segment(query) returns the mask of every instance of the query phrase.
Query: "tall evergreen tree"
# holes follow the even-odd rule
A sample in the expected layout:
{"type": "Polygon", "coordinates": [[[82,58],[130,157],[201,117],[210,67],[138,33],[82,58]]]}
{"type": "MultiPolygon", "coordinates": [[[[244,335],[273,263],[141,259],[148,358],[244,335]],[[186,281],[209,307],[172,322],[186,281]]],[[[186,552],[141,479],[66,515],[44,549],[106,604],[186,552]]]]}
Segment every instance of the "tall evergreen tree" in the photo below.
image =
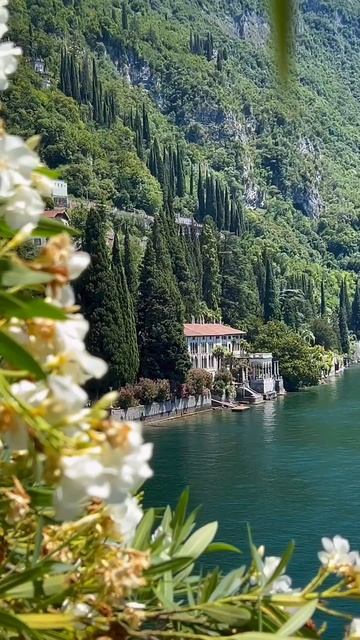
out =
{"type": "Polygon", "coordinates": [[[122,8],[121,14],[122,28],[125,30],[129,29],[128,28],[128,15],[127,6],[125,2],[123,2],[122,5],[121,10],[122,8]]]}
{"type": "Polygon", "coordinates": [[[352,314],[351,327],[353,331],[359,340],[360,337],[360,283],[358,279],[356,286],[354,297],[352,305],[352,314]]]}
{"type": "Polygon", "coordinates": [[[142,110],[142,122],[143,138],[147,144],[147,145],[150,144],[151,140],[151,134],[150,127],[149,118],[145,103],[143,103],[142,110]]]}
{"type": "Polygon", "coordinates": [[[348,326],[351,321],[351,306],[348,293],[347,284],[346,278],[344,278],[341,285],[340,292],[340,304],[344,307],[346,315],[347,322],[348,326]]]}
{"type": "Polygon", "coordinates": [[[228,190],[226,187],[225,191],[224,200],[224,228],[226,231],[230,231],[230,204],[229,199],[228,190]]]}
{"type": "Polygon", "coordinates": [[[122,319],[122,325],[124,337],[123,348],[122,348],[124,359],[124,368],[123,372],[126,382],[132,383],[135,381],[139,367],[139,355],[138,351],[136,322],[132,298],[129,291],[123,266],[119,243],[117,234],[115,232],[112,254],[112,268],[114,276],[116,288],[116,294],[118,297],[122,319]]]}
{"type": "Polygon", "coordinates": [[[217,231],[214,221],[207,216],[204,220],[200,241],[201,246],[202,264],[202,270],[203,274],[202,283],[203,298],[209,309],[217,312],[220,307],[221,283],[219,259],[217,231]]]}
{"type": "Polygon", "coordinates": [[[82,62],[81,77],[81,83],[80,81],[81,89],[81,101],[86,104],[92,102],[92,85],[90,65],[89,59],[88,55],[85,55],[82,62]]]}
{"type": "Polygon", "coordinates": [[[224,228],[225,218],[224,195],[222,186],[220,182],[216,180],[216,198],[217,220],[217,225],[219,230],[222,230],[224,228]]]}
{"type": "Polygon", "coordinates": [[[140,279],[138,313],[138,329],[140,356],[140,374],[146,377],[169,379],[173,387],[183,382],[191,365],[188,354],[184,336],[182,304],[172,269],[171,262],[165,237],[165,233],[159,218],[155,218],[151,236],[148,240],[140,279]]]}
{"type": "Polygon", "coordinates": [[[181,150],[177,144],[176,161],[176,193],[178,197],[183,197],[185,194],[185,176],[183,164],[182,154],[181,150]]]}
{"type": "Polygon", "coordinates": [[[324,317],[326,314],[326,300],[325,291],[324,280],[321,281],[320,301],[320,313],[321,317],[324,317]]]}
{"type": "Polygon", "coordinates": [[[144,151],[142,138],[139,129],[136,129],[135,136],[135,145],[138,157],[141,159],[145,158],[144,157],[144,151]]]}
{"type": "Polygon", "coordinates": [[[193,196],[194,194],[194,166],[191,162],[190,176],[189,189],[190,196],[193,196]]]}
{"type": "Polygon", "coordinates": [[[271,261],[268,257],[266,260],[265,282],[264,301],[264,319],[266,323],[277,318],[278,313],[275,280],[271,261]]]}
{"type": "Polygon", "coordinates": [[[341,348],[343,353],[349,353],[350,350],[349,337],[347,321],[346,312],[345,306],[341,305],[339,311],[339,328],[340,340],[341,348]]]}
{"type": "Polygon", "coordinates": [[[129,231],[128,226],[126,226],[124,240],[124,268],[128,289],[132,298],[134,309],[136,309],[137,305],[138,275],[136,266],[134,253],[132,249],[130,235],[129,231]]]}
{"type": "Polygon", "coordinates": [[[201,222],[204,219],[205,215],[206,208],[205,201],[205,195],[202,174],[201,170],[201,166],[199,163],[198,180],[197,190],[198,200],[198,218],[201,222]]]}
{"type": "Polygon", "coordinates": [[[101,115],[101,89],[97,74],[97,68],[95,59],[93,59],[92,64],[92,97],[93,115],[93,119],[97,122],[99,122],[101,115]]]}
{"type": "Polygon", "coordinates": [[[96,394],[106,391],[111,387],[116,389],[126,383],[126,364],[124,358],[124,346],[126,337],[123,332],[122,316],[118,297],[113,293],[116,289],[115,280],[105,239],[105,231],[104,212],[98,209],[91,209],[87,217],[83,245],[85,250],[89,253],[92,262],[76,283],[76,291],[85,316],[89,323],[89,331],[86,337],[86,343],[88,350],[94,355],[102,358],[108,363],[108,373],[100,380],[93,380],[88,383],[89,390],[96,394]]]}

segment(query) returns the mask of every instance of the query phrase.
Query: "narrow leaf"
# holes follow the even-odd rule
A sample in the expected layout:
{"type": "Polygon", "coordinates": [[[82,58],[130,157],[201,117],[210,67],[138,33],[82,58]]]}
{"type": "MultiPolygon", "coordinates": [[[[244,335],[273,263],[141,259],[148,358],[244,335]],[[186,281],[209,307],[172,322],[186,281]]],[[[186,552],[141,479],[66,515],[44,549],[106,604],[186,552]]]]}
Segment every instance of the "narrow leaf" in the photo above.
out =
{"type": "Polygon", "coordinates": [[[206,548],[204,553],[209,553],[228,552],[232,552],[240,554],[242,553],[241,550],[233,545],[227,543],[221,542],[213,542],[206,548]]]}
{"type": "Polygon", "coordinates": [[[0,329],[0,356],[3,357],[6,362],[21,370],[26,370],[38,379],[45,379],[45,373],[33,357],[20,345],[6,333],[0,329]]]}
{"type": "Polygon", "coordinates": [[[146,577],[156,577],[162,574],[167,571],[177,572],[183,569],[191,563],[193,559],[192,557],[178,557],[173,559],[155,564],[145,571],[144,573],[146,577]]]}
{"type": "Polygon", "coordinates": [[[176,556],[189,556],[195,559],[199,557],[213,540],[216,534],[218,527],[218,523],[214,521],[202,527],[193,533],[176,553],[176,556]]]}
{"type": "Polygon", "coordinates": [[[201,610],[214,620],[229,626],[237,626],[235,627],[243,626],[249,622],[251,618],[251,611],[244,607],[238,607],[231,605],[218,605],[215,604],[211,605],[205,605],[201,606],[201,610]]]}
{"type": "Polygon", "coordinates": [[[297,611],[279,630],[275,637],[279,637],[283,638],[291,636],[293,634],[303,627],[307,621],[311,618],[316,610],[318,602],[317,600],[313,600],[306,604],[297,611]]]}
{"type": "Polygon", "coordinates": [[[210,600],[214,601],[221,598],[230,596],[237,592],[241,585],[242,581],[245,571],[245,565],[239,568],[232,571],[223,577],[211,595],[210,600]]]}
{"type": "Polygon", "coordinates": [[[136,533],[133,544],[134,549],[143,550],[147,549],[150,543],[150,537],[155,518],[155,513],[154,509],[149,509],[145,514],[137,528],[136,533]]]}

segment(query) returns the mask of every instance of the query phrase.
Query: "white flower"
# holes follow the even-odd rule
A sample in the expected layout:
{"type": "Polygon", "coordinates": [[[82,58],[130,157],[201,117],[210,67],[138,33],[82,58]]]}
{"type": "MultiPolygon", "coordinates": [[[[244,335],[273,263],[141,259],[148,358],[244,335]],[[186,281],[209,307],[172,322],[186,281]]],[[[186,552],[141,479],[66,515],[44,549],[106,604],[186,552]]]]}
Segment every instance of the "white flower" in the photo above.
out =
{"type": "Polygon", "coordinates": [[[93,447],[87,450],[81,455],[62,457],[60,463],[62,474],[61,481],[55,492],[55,506],[57,517],[63,520],[72,519],[78,516],[86,505],[91,499],[97,499],[105,501],[110,504],[116,504],[124,502],[128,494],[137,490],[142,483],[153,474],[148,463],[152,454],[152,443],[143,444],[140,428],[136,423],[123,423],[122,427],[124,432],[116,431],[110,436],[113,440],[113,446],[106,440],[99,446],[93,447]]]}
{"type": "Polygon", "coordinates": [[[127,496],[122,503],[108,505],[107,510],[114,524],[115,534],[120,537],[121,541],[128,545],[132,543],[137,527],[143,516],[143,512],[136,499],[131,496],[127,496]]]}
{"type": "MultiPolygon", "coordinates": [[[[251,578],[251,583],[255,585],[261,584],[264,586],[271,578],[281,562],[281,557],[269,556],[264,559],[261,563],[261,570],[262,572],[260,576],[255,574],[251,578]]],[[[274,580],[271,583],[264,591],[265,594],[274,594],[287,593],[289,594],[294,592],[291,587],[292,581],[290,577],[284,574],[284,569],[280,575],[274,580]]],[[[262,548],[262,553],[264,553],[266,549],[262,548]]]]}
{"type": "MultiPolygon", "coordinates": [[[[17,186],[30,185],[32,172],[39,165],[39,159],[37,155],[27,147],[21,137],[4,134],[0,137],[0,198],[7,198],[13,195],[14,190],[17,186]]],[[[1,87],[1,56],[0,58],[0,89],[1,87]]],[[[1,55],[1,45],[0,46],[0,57],[1,55]]]]}
{"type": "Polygon", "coordinates": [[[137,602],[126,602],[126,607],[136,610],[145,610],[145,604],[137,602]]]}
{"type": "Polygon", "coordinates": [[[357,552],[351,552],[349,543],[347,539],[343,538],[339,535],[337,535],[332,539],[325,537],[321,539],[324,550],[317,553],[320,561],[328,570],[333,571],[339,570],[343,567],[353,565],[356,560],[357,552]]]}
{"type": "Polygon", "coordinates": [[[360,618],[354,618],[351,623],[349,629],[349,633],[347,637],[350,638],[360,638],[360,618]]]}
{"type": "MultiPolygon", "coordinates": [[[[27,425],[20,415],[13,410],[11,414],[11,419],[6,430],[3,434],[3,443],[12,451],[24,451],[28,449],[29,439],[27,425]]],[[[21,382],[11,385],[10,392],[23,403],[32,407],[38,407],[43,403],[47,395],[47,390],[40,382],[40,385],[23,379],[21,382]]]]}
{"type": "Polygon", "coordinates": [[[41,214],[44,209],[44,204],[38,193],[30,187],[26,186],[18,186],[14,193],[5,203],[0,209],[0,215],[3,214],[8,225],[13,228],[18,229],[24,227],[27,223],[32,223],[35,227],[41,214]]]}
{"type": "Polygon", "coordinates": [[[3,36],[8,30],[7,21],[8,23],[9,14],[7,8],[6,9],[7,2],[1,2],[0,5],[0,38],[4,37],[3,36]]]}
{"type": "Polygon", "coordinates": [[[32,174],[32,184],[35,189],[45,198],[51,197],[53,192],[54,182],[52,179],[45,175],[36,171],[32,174]]]}
{"type": "Polygon", "coordinates": [[[14,73],[17,67],[17,57],[20,56],[22,52],[20,47],[15,47],[12,42],[2,42],[0,45],[0,90],[5,90],[9,84],[8,80],[8,76],[14,73]]]}

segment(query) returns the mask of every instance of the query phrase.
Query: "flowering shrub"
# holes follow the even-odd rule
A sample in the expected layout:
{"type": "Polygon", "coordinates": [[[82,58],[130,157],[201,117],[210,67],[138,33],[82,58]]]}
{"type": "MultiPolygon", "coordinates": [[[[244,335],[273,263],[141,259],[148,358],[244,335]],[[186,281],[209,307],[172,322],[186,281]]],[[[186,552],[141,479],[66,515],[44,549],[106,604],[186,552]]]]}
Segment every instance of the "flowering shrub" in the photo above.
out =
{"type": "MultiPolygon", "coordinates": [[[[68,233],[57,223],[41,219],[42,198],[50,192],[51,182],[35,151],[37,140],[23,141],[0,130],[0,430],[2,439],[0,522],[0,637],[8,639],[44,640],[144,638],[187,638],[198,640],[233,636],[245,640],[265,640],[273,635],[278,638],[316,637],[311,619],[318,609],[323,614],[338,615],[327,603],[333,599],[360,598],[360,557],[343,537],[323,538],[323,550],[319,552],[320,568],[311,583],[296,589],[286,572],[295,545],[289,544],[282,557],[265,556],[264,547],[256,548],[249,534],[251,562],[224,575],[218,570],[208,573],[196,569],[203,552],[239,552],[236,548],[214,540],[218,529],[215,521],[196,529],[196,511],[187,514],[188,491],[183,492],[176,509],[142,511],[138,490],[150,475],[151,445],[144,442],[139,424],[112,420],[109,409],[118,396],[110,392],[90,408],[82,385],[92,377],[99,378],[106,374],[106,364],[86,351],[84,339],[88,326],[75,304],[71,283],[89,263],[89,256],[75,250],[68,233]],[[50,238],[47,244],[32,261],[21,258],[21,246],[33,236],[50,238]]],[[[9,42],[0,43],[0,90],[5,88],[21,51],[9,42]]],[[[142,399],[151,400],[156,392],[167,396],[167,384],[142,381],[142,399]]],[[[5,0],[0,1],[0,35],[6,33],[7,9],[5,0]]],[[[348,638],[359,638],[360,620],[349,618],[348,638]]]]}
{"type": "Polygon", "coordinates": [[[211,389],[212,383],[212,377],[211,373],[206,370],[202,369],[191,369],[188,374],[186,382],[188,389],[190,395],[203,395],[206,391],[211,389]]]}
{"type": "Polygon", "coordinates": [[[134,386],[128,384],[119,390],[118,395],[116,402],[116,406],[126,411],[128,408],[136,406],[138,402],[135,396],[134,386]]]}

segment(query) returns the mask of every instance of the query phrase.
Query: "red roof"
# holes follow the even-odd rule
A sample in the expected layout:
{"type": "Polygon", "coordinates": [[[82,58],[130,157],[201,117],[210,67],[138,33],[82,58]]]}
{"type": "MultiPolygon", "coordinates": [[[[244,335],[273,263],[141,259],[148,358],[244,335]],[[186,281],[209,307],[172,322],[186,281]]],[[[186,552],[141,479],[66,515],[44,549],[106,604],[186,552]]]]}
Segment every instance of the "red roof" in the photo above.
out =
{"type": "Polygon", "coordinates": [[[63,216],[68,220],[69,220],[69,218],[65,210],[60,210],[56,209],[58,210],[45,210],[42,215],[47,218],[50,219],[51,219],[63,216]]]}
{"type": "Polygon", "coordinates": [[[229,326],[220,324],[212,324],[188,323],[184,325],[184,333],[186,337],[199,337],[204,336],[208,337],[215,336],[236,335],[238,336],[243,335],[247,332],[237,329],[233,328],[229,326]]]}

